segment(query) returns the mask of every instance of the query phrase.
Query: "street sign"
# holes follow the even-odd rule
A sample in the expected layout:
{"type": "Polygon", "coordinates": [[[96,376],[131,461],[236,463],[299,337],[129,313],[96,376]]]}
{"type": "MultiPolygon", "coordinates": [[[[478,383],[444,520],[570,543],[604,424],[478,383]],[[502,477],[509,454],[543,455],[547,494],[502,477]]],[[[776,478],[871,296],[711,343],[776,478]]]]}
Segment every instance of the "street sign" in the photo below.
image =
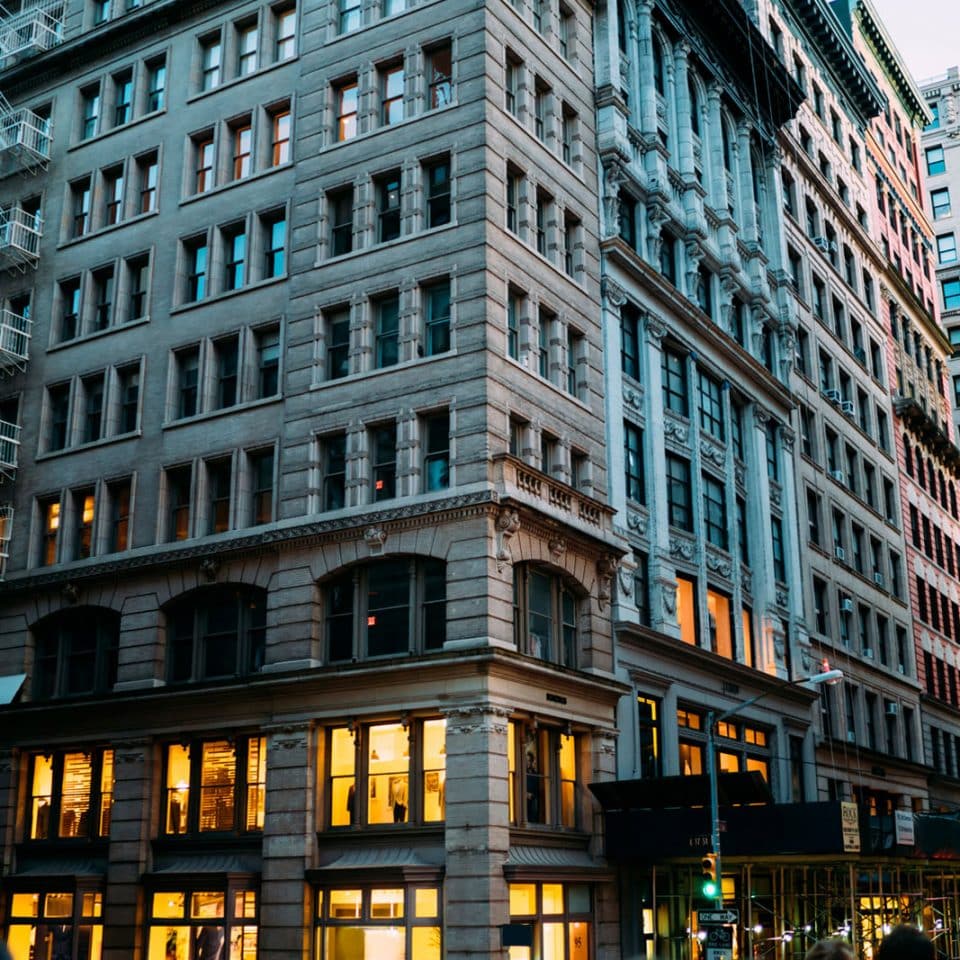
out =
{"type": "Polygon", "coordinates": [[[732,960],[732,948],[707,948],[706,953],[706,960],[732,960]]]}
{"type": "Polygon", "coordinates": [[[729,926],[711,926],[706,928],[706,938],[705,943],[708,950],[715,949],[728,951],[732,950],[733,934],[733,929],[729,926]]]}
{"type": "Polygon", "coordinates": [[[724,910],[698,910],[698,926],[733,924],[739,923],[739,911],[735,909],[726,909],[724,910]]]}

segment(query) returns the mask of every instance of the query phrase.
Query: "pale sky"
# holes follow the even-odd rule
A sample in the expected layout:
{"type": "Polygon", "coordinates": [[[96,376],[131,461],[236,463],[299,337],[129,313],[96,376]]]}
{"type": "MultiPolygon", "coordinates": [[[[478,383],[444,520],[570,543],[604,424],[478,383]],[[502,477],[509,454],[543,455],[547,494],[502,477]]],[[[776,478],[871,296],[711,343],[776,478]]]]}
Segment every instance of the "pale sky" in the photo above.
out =
{"type": "Polygon", "coordinates": [[[960,65],[960,0],[873,0],[873,4],[880,14],[903,59],[918,82],[943,73],[951,66],[960,65]]]}

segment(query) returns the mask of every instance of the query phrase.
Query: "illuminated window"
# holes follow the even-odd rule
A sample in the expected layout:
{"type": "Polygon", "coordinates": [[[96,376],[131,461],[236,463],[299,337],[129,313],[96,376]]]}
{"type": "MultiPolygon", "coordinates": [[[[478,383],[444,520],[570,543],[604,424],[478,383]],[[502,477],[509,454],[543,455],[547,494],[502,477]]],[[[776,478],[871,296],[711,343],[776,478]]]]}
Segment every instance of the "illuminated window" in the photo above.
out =
{"type": "Polygon", "coordinates": [[[407,956],[418,960],[442,960],[442,894],[440,886],[425,884],[375,888],[322,888],[316,890],[315,928],[316,956],[329,960],[404,960],[407,956]]]}
{"type": "Polygon", "coordinates": [[[570,667],[577,666],[579,620],[579,604],[577,595],[569,584],[557,574],[525,564],[516,566],[514,572],[514,640],[519,650],[534,657],[570,667]]]}
{"type": "Polygon", "coordinates": [[[508,756],[510,816],[513,824],[541,825],[577,829],[580,825],[577,799],[579,779],[578,773],[579,739],[575,734],[557,729],[511,721],[508,724],[508,756]]]}
{"type": "Polygon", "coordinates": [[[714,652],[729,659],[734,659],[733,622],[731,618],[731,604],[730,597],[713,589],[707,589],[707,611],[709,624],[710,642],[710,649],[714,652]]]}
{"type": "Polygon", "coordinates": [[[329,768],[327,798],[327,821],[331,827],[371,824],[431,823],[445,820],[446,751],[445,747],[446,723],[445,719],[428,719],[423,721],[395,722],[363,726],[352,731],[345,726],[329,730],[329,768]]]}
{"type": "Polygon", "coordinates": [[[697,645],[698,628],[696,610],[697,598],[696,581],[677,575],[676,609],[680,628],[680,637],[682,642],[692,645],[697,645]]]}
{"type": "Polygon", "coordinates": [[[264,819],[266,763],[266,741],[265,737],[251,736],[227,739],[171,744],[167,746],[165,756],[165,785],[163,815],[163,833],[169,836],[211,833],[245,833],[262,831],[264,819]]]}
{"type": "Polygon", "coordinates": [[[446,634],[446,572],[444,562],[432,559],[398,558],[371,563],[338,576],[328,582],[325,593],[328,656],[331,661],[349,661],[355,658],[405,655],[412,652],[442,649],[446,634]]]}
{"type": "Polygon", "coordinates": [[[587,884],[557,883],[509,883],[510,922],[528,924],[533,928],[533,947],[509,947],[508,960],[588,960],[592,955],[592,923],[591,890],[587,884]]]}
{"type": "Polygon", "coordinates": [[[112,688],[117,676],[119,634],[119,614],[104,608],[79,606],[53,614],[34,627],[35,647],[32,695],[36,700],[105,692],[112,688]]]}
{"type": "Polygon", "coordinates": [[[14,957],[27,957],[81,956],[93,959],[102,955],[102,893],[93,891],[77,893],[49,889],[44,891],[16,892],[9,896],[7,918],[7,946],[14,957]]]}
{"type": "Polygon", "coordinates": [[[61,504],[59,499],[49,499],[42,501],[38,504],[40,525],[40,546],[39,565],[48,566],[56,563],[59,538],[61,515],[61,504]]]}
{"type": "Polygon", "coordinates": [[[222,586],[202,588],[181,599],[174,601],[166,610],[166,624],[168,677],[171,683],[243,676],[258,672],[263,664],[265,641],[266,607],[266,590],[222,586]]]}
{"type": "Polygon", "coordinates": [[[186,960],[203,957],[220,958],[226,955],[225,944],[229,944],[229,956],[235,960],[256,960],[258,940],[258,893],[241,882],[216,889],[209,889],[217,884],[205,883],[203,889],[176,889],[156,891],[148,898],[149,907],[147,960],[186,960]]]}
{"type": "Polygon", "coordinates": [[[660,702],[654,699],[637,695],[639,733],[638,742],[638,756],[640,777],[655,777],[660,775],[660,702]]]}
{"type": "Polygon", "coordinates": [[[83,752],[38,753],[31,756],[29,780],[30,788],[28,840],[48,840],[58,838],[96,838],[109,836],[114,784],[114,754],[112,749],[99,748],[83,752]]]}

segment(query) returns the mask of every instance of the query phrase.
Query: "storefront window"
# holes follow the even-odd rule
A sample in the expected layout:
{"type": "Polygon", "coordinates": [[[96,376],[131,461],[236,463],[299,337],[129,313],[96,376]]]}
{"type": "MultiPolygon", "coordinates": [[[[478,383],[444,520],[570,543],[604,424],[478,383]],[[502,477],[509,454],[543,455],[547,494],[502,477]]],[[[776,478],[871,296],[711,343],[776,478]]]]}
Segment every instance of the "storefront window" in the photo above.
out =
{"type": "Polygon", "coordinates": [[[8,935],[8,946],[14,958],[75,958],[79,960],[100,960],[102,953],[102,893],[93,891],[75,893],[54,891],[50,892],[20,892],[12,894],[10,901],[8,935]]]}
{"type": "Polygon", "coordinates": [[[592,916],[590,887],[584,884],[540,883],[510,883],[509,888],[509,902],[511,922],[529,924],[533,927],[534,947],[509,947],[509,960],[587,960],[591,955],[590,941],[592,916]]]}
{"type": "Polygon", "coordinates": [[[343,727],[330,729],[328,742],[329,770],[328,802],[330,827],[340,827],[361,824],[371,825],[440,822],[445,816],[446,749],[445,745],[446,723],[445,718],[359,726],[354,729],[343,727]]]}
{"type": "Polygon", "coordinates": [[[113,790],[113,750],[101,748],[84,752],[37,754],[31,758],[31,794],[29,839],[34,840],[105,837],[109,835],[113,790]]]}
{"type": "MultiPolygon", "coordinates": [[[[717,768],[720,773],[759,772],[768,783],[770,758],[769,735],[767,730],[738,722],[723,721],[716,723],[717,768]]],[[[706,729],[703,714],[682,707],[677,710],[677,723],[679,730],[679,744],[680,772],[685,775],[697,775],[705,772],[706,729]]]]}
{"type": "Polygon", "coordinates": [[[150,910],[147,960],[192,960],[209,957],[219,960],[256,960],[258,939],[257,893],[250,888],[232,888],[197,890],[179,889],[154,892],[150,898],[150,910]]]}
{"type": "Polygon", "coordinates": [[[316,894],[316,960],[440,960],[442,953],[442,929],[440,923],[440,889],[436,886],[409,886],[317,889],[316,894]]]}
{"type": "Polygon", "coordinates": [[[191,744],[169,744],[166,751],[166,797],[165,834],[172,836],[198,832],[254,832],[262,830],[264,819],[266,761],[266,738],[253,736],[222,740],[203,741],[191,744]]]}
{"type": "Polygon", "coordinates": [[[508,757],[510,792],[510,816],[513,823],[539,824],[577,829],[577,800],[578,780],[577,739],[575,735],[558,730],[510,721],[508,725],[508,757]],[[517,764],[518,754],[523,767],[518,775],[517,764]]]}

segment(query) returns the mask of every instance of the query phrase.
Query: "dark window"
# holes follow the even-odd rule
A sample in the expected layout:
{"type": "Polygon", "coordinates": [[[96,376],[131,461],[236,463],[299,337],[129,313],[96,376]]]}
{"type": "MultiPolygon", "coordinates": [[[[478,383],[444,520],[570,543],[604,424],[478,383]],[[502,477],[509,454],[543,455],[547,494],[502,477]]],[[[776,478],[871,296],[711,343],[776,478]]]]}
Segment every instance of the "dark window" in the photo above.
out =
{"type": "Polygon", "coordinates": [[[452,101],[452,60],[450,43],[432,48],[428,54],[428,98],[429,110],[444,106],[452,101]]]}
{"type": "Polygon", "coordinates": [[[326,319],[327,340],[326,345],[327,356],[326,375],[328,380],[338,379],[349,375],[350,328],[350,317],[348,308],[331,312],[326,319]]]}
{"type": "Polygon", "coordinates": [[[514,639],[518,649],[531,656],[570,667],[577,666],[579,605],[577,595],[559,575],[526,563],[516,567],[514,573],[514,639]]]}
{"type": "Polygon", "coordinates": [[[375,306],[376,314],[375,349],[374,364],[377,369],[397,364],[399,357],[399,295],[395,294],[378,301],[375,306]]]}
{"type": "Polygon", "coordinates": [[[222,533],[230,529],[232,482],[232,460],[228,457],[206,462],[206,534],[222,533]]]}
{"type": "Polygon", "coordinates": [[[621,309],[621,364],[623,373],[638,381],[641,379],[639,341],[640,332],[638,311],[627,303],[621,309]]]}
{"type": "Polygon", "coordinates": [[[277,212],[264,217],[262,222],[264,238],[264,280],[282,276],[286,270],[285,244],[286,240],[286,221],[284,212],[277,212]]]}
{"type": "Polygon", "coordinates": [[[240,289],[245,284],[247,239],[245,230],[242,225],[224,231],[225,261],[224,284],[224,290],[228,291],[240,289]]]}
{"type": "Polygon", "coordinates": [[[215,409],[221,409],[234,405],[238,399],[238,388],[239,340],[237,336],[222,338],[214,343],[215,371],[216,380],[215,409]]]}
{"type": "Polygon", "coordinates": [[[352,186],[329,193],[328,198],[328,208],[330,212],[331,232],[331,256],[338,256],[351,252],[353,248],[353,208],[354,196],[352,186]]]}
{"type": "Polygon", "coordinates": [[[370,432],[370,453],[372,480],[372,498],[375,502],[394,498],[396,494],[396,457],[397,432],[395,424],[387,424],[373,428],[370,432]]]}
{"type": "Polygon", "coordinates": [[[728,547],[727,511],[724,484],[709,475],[704,474],[702,479],[703,487],[703,502],[705,533],[708,542],[724,550],[728,547]]]}
{"type": "Polygon", "coordinates": [[[624,421],[624,449],[626,492],[628,498],[639,503],[645,503],[645,488],[643,464],[642,432],[640,428],[629,422],[624,421]]]}
{"type": "Polygon", "coordinates": [[[118,552],[128,549],[130,543],[131,480],[122,480],[108,484],[107,490],[109,503],[109,517],[108,552],[118,552]]]}
{"type": "Polygon", "coordinates": [[[190,511],[192,476],[192,469],[189,465],[166,470],[167,520],[167,541],[177,541],[187,539],[190,535],[190,511]]]}
{"type": "Polygon", "coordinates": [[[424,327],[424,352],[426,356],[432,356],[450,350],[450,284],[449,279],[429,285],[423,289],[424,327]]]}
{"type": "Polygon", "coordinates": [[[668,454],[666,458],[666,477],[668,501],[668,518],[670,524],[686,531],[692,531],[693,522],[691,498],[690,471],[690,461],[668,454]]]}
{"type": "Polygon", "coordinates": [[[427,192],[427,219],[426,226],[429,228],[441,226],[449,223],[451,218],[451,192],[450,163],[449,158],[444,158],[426,165],[425,173],[427,192]]]}
{"type": "Polygon", "coordinates": [[[378,199],[378,242],[388,242],[400,237],[401,227],[400,171],[396,170],[379,178],[376,182],[378,199]]]}
{"type": "Polygon", "coordinates": [[[249,521],[252,526],[271,522],[273,518],[274,486],[274,448],[267,449],[255,451],[248,454],[248,462],[250,475],[251,495],[249,521]]]}
{"type": "Polygon", "coordinates": [[[449,468],[450,464],[449,441],[450,426],[448,413],[446,411],[425,418],[422,425],[424,448],[424,485],[426,492],[445,489],[449,486],[449,468]]]}
{"type": "Polygon", "coordinates": [[[174,683],[243,676],[259,671],[264,663],[266,608],[266,591],[257,588],[224,586],[201,588],[170,604],[166,610],[167,666],[168,679],[174,683]]]}
{"type": "Polygon", "coordinates": [[[323,479],[322,510],[334,510],[342,508],[345,504],[346,474],[346,434],[336,434],[325,437],[321,442],[321,466],[323,479]]]}
{"type": "Polygon", "coordinates": [[[700,425],[702,429],[721,441],[725,440],[723,405],[723,391],[720,383],[702,371],[698,373],[699,385],[699,403],[700,425]]]}
{"type": "Polygon", "coordinates": [[[371,563],[340,575],[328,582],[325,593],[328,654],[331,661],[348,661],[356,657],[398,656],[413,652],[441,649],[445,641],[446,607],[446,570],[443,561],[423,558],[398,558],[371,563]]]}
{"type": "Polygon", "coordinates": [[[107,692],[116,683],[117,673],[120,617],[118,613],[102,608],[81,606],[53,614],[34,627],[35,653],[32,695],[37,700],[107,692]]]}
{"type": "Polygon", "coordinates": [[[663,402],[665,408],[684,416],[688,415],[687,386],[686,357],[668,350],[664,350],[661,355],[663,402]]]}
{"type": "Polygon", "coordinates": [[[279,328],[273,327],[256,331],[255,336],[257,372],[257,398],[264,398],[276,396],[279,391],[280,333],[279,328]]]}

